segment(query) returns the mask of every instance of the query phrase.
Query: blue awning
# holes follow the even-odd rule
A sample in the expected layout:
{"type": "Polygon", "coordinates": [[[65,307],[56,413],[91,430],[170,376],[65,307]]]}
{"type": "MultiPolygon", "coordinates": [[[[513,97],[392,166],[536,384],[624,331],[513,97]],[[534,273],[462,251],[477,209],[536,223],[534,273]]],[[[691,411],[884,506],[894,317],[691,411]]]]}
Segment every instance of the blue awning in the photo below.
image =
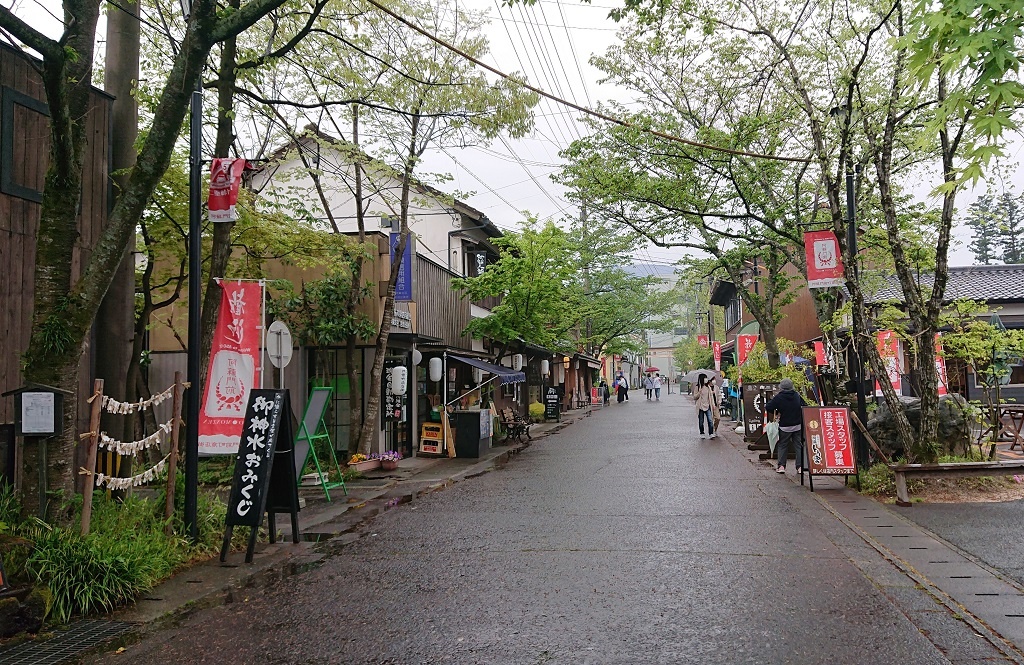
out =
{"type": "Polygon", "coordinates": [[[479,359],[450,355],[448,358],[459,361],[498,376],[501,384],[525,382],[526,378],[525,373],[521,371],[516,371],[510,368],[490,363],[479,359]]]}

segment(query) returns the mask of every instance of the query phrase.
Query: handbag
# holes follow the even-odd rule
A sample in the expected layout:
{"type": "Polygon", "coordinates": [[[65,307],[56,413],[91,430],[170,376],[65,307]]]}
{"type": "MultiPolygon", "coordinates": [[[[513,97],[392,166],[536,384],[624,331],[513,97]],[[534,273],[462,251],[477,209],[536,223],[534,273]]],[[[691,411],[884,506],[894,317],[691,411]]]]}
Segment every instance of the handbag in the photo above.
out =
{"type": "Polygon", "coordinates": [[[764,429],[768,439],[771,454],[774,456],[777,443],[779,439],[779,424],[777,416],[774,420],[765,424],[764,429]]]}

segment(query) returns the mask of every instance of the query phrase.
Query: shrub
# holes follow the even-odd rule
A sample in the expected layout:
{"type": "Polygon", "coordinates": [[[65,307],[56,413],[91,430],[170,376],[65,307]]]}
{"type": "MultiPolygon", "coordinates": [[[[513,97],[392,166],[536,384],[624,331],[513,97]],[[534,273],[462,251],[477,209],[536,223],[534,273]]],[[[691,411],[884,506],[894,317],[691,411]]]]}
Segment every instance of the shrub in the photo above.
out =
{"type": "Polygon", "coordinates": [[[541,420],[544,416],[545,409],[544,405],[538,402],[534,402],[530,404],[528,409],[531,419],[536,420],[541,420]]]}

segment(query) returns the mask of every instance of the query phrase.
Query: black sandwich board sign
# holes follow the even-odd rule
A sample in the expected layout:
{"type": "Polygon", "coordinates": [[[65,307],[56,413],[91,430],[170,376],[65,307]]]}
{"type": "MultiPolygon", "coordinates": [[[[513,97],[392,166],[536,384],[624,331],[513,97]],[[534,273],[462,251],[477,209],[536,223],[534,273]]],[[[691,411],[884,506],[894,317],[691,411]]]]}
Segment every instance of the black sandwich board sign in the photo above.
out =
{"type": "Polygon", "coordinates": [[[560,406],[561,397],[559,388],[554,386],[547,387],[544,399],[545,411],[544,416],[545,420],[553,420],[560,421],[560,415],[561,411],[560,406]]]}
{"type": "Polygon", "coordinates": [[[293,541],[298,543],[298,493],[295,476],[295,452],[289,394],[288,390],[254,389],[250,391],[227,509],[226,528],[220,558],[221,563],[225,561],[234,526],[250,526],[251,530],[245,561],[251,563],[259,527],[266,512],[271,543],[276,539],[275,513],[290,513],[293,541]]]}

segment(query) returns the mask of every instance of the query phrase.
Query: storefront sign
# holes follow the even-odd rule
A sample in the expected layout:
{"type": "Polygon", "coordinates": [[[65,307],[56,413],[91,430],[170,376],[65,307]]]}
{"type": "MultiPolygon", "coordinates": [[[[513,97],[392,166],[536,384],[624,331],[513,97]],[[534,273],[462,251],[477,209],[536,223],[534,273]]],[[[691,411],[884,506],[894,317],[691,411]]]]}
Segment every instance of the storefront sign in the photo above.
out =
{"type": "Polygon", "coordinates": [[[825,230],[804,233],[806,265],[807,263],[807,281],[809,289],[837,287],[843,285],[843,264],[841,258],[840,249],[834,232],[825,230]]]}
{"type": "Polygon", "coordinates": [[[203,454],[235,454],[238,450],[238,443],[242,430],[244,411],[250,390],[260,385],[261,361],[261,338],[260,331],[262,308],[263,286],[258,282],[235,282],[221,281],[221,300],[203,397],[203,407],[199,422],[199,451],[203,454]]]}
{"type": "Polygon", "coordinates": [[[211,222],[235,222],[238,218],[236,206],[243,171],[247,160],[238,159],[214,158],[211,163],[209,196],[208,197],[208,217],[211,222]]]}
{"type": "Polygon", "coordinates": [[[766,419],[763,407],[778,390],[778,383],[747,383],[742,386],[742,393],[744,405],[744,434],[747,439],[756,440],[763,434],[763,428],[766,419]]]}
{"type": "Polygon", "coordinates": [[[709,344],[709,336],[705,334],[699,334],[697,337],[699,345],[703,348],[708,348],[709,344]]]}
{"type": "Polygon", "coordinates": [[[404,358],[385,358],[381,381],[381,429],[385,427],[388,422],[405,422],[406,397],[404,394],[392,395],[392,368],[404,365],[404,358]]]}
{"type": "Polygon", "coordinates": [[[721,341],[716,341],[712,343],[714,362],[714,366],[716,371],[721,371],[722,350],[721,341]]]}
{"type": "MultiPolygon", "coordinates": [[[[885,367],[888,379],[898,396],[902,391],[899,355],[899,339],[894,331],[888,330],[879,330],[877,334],[877,348],[885,367]]],[[[875,394],[879,396],[883,394],[881,385],[876,377],[875,388],[875,394]]]]}
{"type": "MultiPolygon", "coordinates": [[[[257,527],[262,524],[264,513],[290,512],[293,528],[297,527],[298,500],[290,405],[287,390],[250,390],[240,435],[233,482],[227,505],[225,544],[229,542],[233,526],[246,526],[253,527],[246,558],[247,563],[251,561],[257,527]]],[[[221,562],[226,558],[226,545],[221,554],[221,562]]]]}
{"type": "Polygon", "coordinates": [[[758,335],[753,335],[748,334],[744,335],[737,335],[736,342],[738,357],[738,364],[742,365],[746,360],[750,352],[756,344],[758,340],[758,335]]]}
{"type": "Polygon", "coordinates": [[[946,395],[948,392],[948,380],[945,359],[943,353],[943,348],[941,343],[940,334],[936,332],[935,337],[935,361],[938,383],[938,395],[946,395]]]}
{"type": "Polygon", "coordinates": [[[803,407],[803,423],[807,446],[808,470],[813,475],[852,475],[857,473],[852,437],[852,430],[848,407],[818,407],[803,407]]]}
{"type": "Polygon", "coordinates": [[[544,401],[545,407],[545,420],[560,420],[560,402],[561,398],[559,388],[550,385],[546,390],[544,401]]]}
{"type": "Polygon", "coordinates": [[[815,364],[819,366],[829,365],[825,351],[824,342],[820,341],[814,342],[815,360],[815,364]]]}
{"type": "MultiPolygon", "coordinates": [[[[413,301],[413,286],[412,255],[414,251],[411,233],[401,258],[401,262],[395,288],[395,300],[399,302],[413,301]]],[[[401,237],[401,233],[390,233],[390,256],[393,263],[401,237]]]]}

